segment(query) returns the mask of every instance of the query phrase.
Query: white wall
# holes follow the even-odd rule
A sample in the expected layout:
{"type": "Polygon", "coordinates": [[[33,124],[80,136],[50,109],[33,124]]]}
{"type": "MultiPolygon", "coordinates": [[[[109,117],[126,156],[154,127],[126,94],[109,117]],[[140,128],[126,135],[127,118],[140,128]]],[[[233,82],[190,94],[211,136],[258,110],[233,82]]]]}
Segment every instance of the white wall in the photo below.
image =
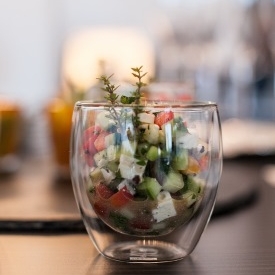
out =
{"type": "Polygon", "coordinates": [[[29,110],[33,107],[36,109],[40,105],[51,95],[56,88],[58,63],[57,48],[54,40],[55,28],[55,19],[51,15],[54,7],[50,6],[48,1],[27,0],[23,1],[11,0],[0,0],[0,89],[1,93],[6,94],[14,98],[29,110]]]}
{"type": "Polygon", "coordinates": [[[67,36],[72,32],[95,25],[122,25],[126,24],[133,25],[139,25],[147,31],[149,30],[146,19],[150,18],[150,13],[154,7],[155,1],[113,0],[100,0],[96,1],[80,0],[77,1],[73,0],[26,0],[22,1],[18,0],[0,0],[0,94],[8,95],[15,99],[23,106],[27,113],[32,113],[40,109],[50,98],[56,94],[60,84],[60,67],[62,46],[67,36]],[[146,8],[143,7],[146,2],[146,8]]]}

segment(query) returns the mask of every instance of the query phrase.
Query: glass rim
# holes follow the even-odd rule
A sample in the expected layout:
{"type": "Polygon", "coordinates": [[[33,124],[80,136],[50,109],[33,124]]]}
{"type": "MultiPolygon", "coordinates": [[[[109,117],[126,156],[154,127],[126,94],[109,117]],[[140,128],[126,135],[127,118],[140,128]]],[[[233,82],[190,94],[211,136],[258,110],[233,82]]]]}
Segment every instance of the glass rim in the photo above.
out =
{"type": "MultiPolygon", "coordinates": [[[[217,103],[212,101],[190,101],[162,100],[142,100],[142,103],[138,104],[126,104],[120,103],[115,105],[115,107],[121,108],[122,107],[145,107],[154,108],[152,107],[161,108],[198,108],[213,107],[217,108],[217,103]]],[[[75,107],[109,107],[113,106],[112,104],[106,101],[81,100],[75,103],[75,107]]]]}

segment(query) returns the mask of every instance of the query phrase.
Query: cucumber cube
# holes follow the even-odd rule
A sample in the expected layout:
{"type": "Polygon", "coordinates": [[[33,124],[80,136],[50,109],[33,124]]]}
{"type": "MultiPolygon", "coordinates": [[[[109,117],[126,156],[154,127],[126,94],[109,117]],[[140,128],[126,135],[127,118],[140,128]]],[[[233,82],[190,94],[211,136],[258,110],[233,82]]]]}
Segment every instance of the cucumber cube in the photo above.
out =
{"type": "Polygon", "coordinates": [[[203,188],[203,186],[202,182],[200,182],[201,180],[192,176],[188,176],[187,179],[187,189],[197,194],[201,193],[203,188]]]}
{"type": "Polygon", "coordinates": [[[176,192],[184,187],[184,182],[183,178],[181,174],[175,171],[171,170],[168,173],[167,177],[164,179],[163,186],[162,185],[163,190],[167,191],[171,193],[175,193],[176,192]]]}
{"type": "Polygon", "coordinates": [[[149,124],[147,125],[146,125],[143,137],[147,141],[151,144],[157,144],[159,141],[159,126],[155,124],[149,124]]]}
{"type": "Polygon", "coordinates": [[[106,166],[106,168],[110,170],[115,173],[118,171],[118,162],[114,161],[110,161],[106,166]]]}
{"type": "Polygon", "coordinates": [[[146,157],[149,161],[153,161],[157,160],[160,156],[161,155],[161,151],[160,148],[159,148],[156,146],[150,146],[150,147],[146,155],[146,157]]]}
{"type": "Polygon", "coordinates": [[[93,184],[97,184],[96,183],[101,181],[104,180],[104,177],[100,168],[96,167],[96,168],[92,170],[89,174],[89,176],[93,184]]]}
{"type": "Polygon", "coordinates": [[[142,183],[140,183],[137,187],[138,191],[142,192],[140,193],[146,193],[152,200],[156,199],[162,188],[161,186],[155,178],[145,177],[142,183]]]}
{"type": "Polygon", "coordinates": [[[188,166],[188,150],[186,149],[179,149],[176,154],[174,158],[173,159],[172,165],[174,169],[180,171],[185,170],[188,166]]]}
{"type": "Polygon", "coordinates": [[[197,196],[194,192],[190,191],[185,192],[187,193],[182,194],[181,198],[185,201],[187,207],[189,207],[193,205],[195,203],[197,199],[197,196]]]}

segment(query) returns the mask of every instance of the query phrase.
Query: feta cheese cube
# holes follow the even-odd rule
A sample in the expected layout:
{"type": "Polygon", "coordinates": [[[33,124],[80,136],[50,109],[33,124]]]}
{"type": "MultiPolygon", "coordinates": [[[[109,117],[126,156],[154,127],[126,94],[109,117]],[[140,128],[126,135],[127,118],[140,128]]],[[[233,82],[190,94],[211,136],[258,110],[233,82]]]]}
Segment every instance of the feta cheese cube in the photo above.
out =
{"type": "Polygon", "coordinates": [[[94,159],[96,164],[99,168],[101,168],[107,165],[108,161],[107,156],[107,150],[103,150],[99,152],[94,155],[94,159]]]}
{"type": "Polygon", "coordinates": [[[108,161],[115,161],[119,160],[120,152],[120,148],[119,146],[111,145],[107,148],[107,153],[106,151],[108,161]]]}
{"type": "Polygon", "coordinates": [[[157,208],[153,209],[152,214],[157,223],[174,216],[176,216],[177,213],[174,206],[172,198],[169,192],[167,191],[161,191],[157,197],[157,199],[158,203],[157,208]]]}
{"type": "Polygon", "coordinates": [[[105,183],[108,184],[114,179],[115,179],[115,174],[111,171],[107,169],[103,169],[102,167],[101,172],[104,178],[105,183]]]}
{"type": "Polygon", "coordinates": [[[122,189],[122,188],[126,187],[130,194],[134,195],[136,192],[133,186],[132,186],[130,181],[126,179],[124,180],[119,184],[117,188],[118,188],[118,190],[122,189]]]}
{"type": "Polygon", "coordinates": [[[198,146],[199,140],[197,136],[187,133],[186,134],[176,137],[176,145],[180,148],[190,149],[195,148],[198,146]]]}
{"type": "Polygon", "coordinates": [[[155,117],[154,114],[146,113],[140,113],[138,114],[139,120],[142,123],[153,124],[154,122],[155,117]]]}
{"type": "Polygon", "coordinates": [[[133,157],[127,155],[121,154],[120,159],[119,168],[121,176],[126,179],[132,180],[135,176],[140,176],[138,177],[142,178],[146,167],[146,165],[140,165],[136,163],[139,161],[139,160],[133,157]]]}

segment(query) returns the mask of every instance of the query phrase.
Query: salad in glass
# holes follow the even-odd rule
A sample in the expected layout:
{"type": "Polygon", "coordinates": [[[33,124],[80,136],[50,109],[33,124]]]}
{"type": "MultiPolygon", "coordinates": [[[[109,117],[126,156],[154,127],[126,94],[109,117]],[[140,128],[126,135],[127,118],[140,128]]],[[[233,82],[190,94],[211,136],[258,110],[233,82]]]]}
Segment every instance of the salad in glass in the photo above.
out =
{"type": "Polygon", "coordinates": [[[189,221],[198,208],[204,195],[205,187],[204,173],[208,170],[209,148],[207,140],[203,140],[193,129],[193,123],[189,121],[189,117],[168,106],[163,109],[159,103],[146,105],[142,97],[141,88],[145,85],[141,80],[144,75],[140,68],[133,68],[133,75],[138,78],[135,92],[130,96],[120,96],[115,92],[118,87],[111,84],[110,77],[101,77],[108,102],[103,110],[97,111],[91,120],[90,124],[85,125],[82,136],[82,154],[85,164],[88,168],[86,178],[86,190],[89,201],[94,211],[101,220],[115,231],[126,234],[140,236],[161,236],[169,233],[179,226],[189,221]]]}

